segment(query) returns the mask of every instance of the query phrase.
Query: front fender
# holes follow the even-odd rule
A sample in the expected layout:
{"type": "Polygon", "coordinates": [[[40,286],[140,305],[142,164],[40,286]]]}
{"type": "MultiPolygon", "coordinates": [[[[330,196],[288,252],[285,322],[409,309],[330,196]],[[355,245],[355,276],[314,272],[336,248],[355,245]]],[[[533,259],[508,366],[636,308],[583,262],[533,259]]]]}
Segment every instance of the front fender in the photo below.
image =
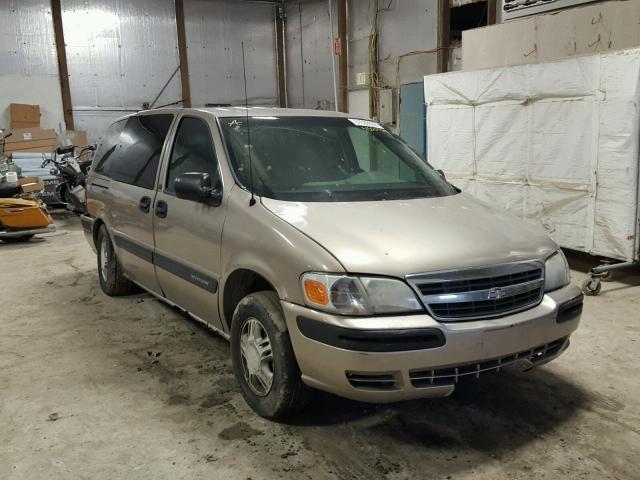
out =
{"type": "Polygon", "coordinates": [[[229,192],[228,209],[223,234],[221,254],[222,274],[222,284],[236,269],[245,269],[252,270],[264,277],[273,285],[281,299],[294,303],[303,303],[302,290],[300,286],[300,275],[306,271],[331,272],[344,272],[344,268],[331,254],[310,238],[269,211],[258,201],[254,206],[249,206],[250,194],[237,186],[229,192]]]}

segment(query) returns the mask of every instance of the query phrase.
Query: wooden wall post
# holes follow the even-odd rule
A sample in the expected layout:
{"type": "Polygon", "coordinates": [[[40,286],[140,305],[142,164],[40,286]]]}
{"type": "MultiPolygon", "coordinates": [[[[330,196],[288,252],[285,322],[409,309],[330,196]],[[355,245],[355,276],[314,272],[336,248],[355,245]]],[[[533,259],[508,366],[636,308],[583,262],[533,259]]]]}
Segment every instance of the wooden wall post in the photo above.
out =
{"type": "Polygon", "coordinates": [[[348,39],[347,20],[348,16],[347,7],[347,0],[338,0],[337,4],[338,34],[338,39],[340,47],[339,64],[339,110],[342,112],[348,112],[348,39]]]}
{"type": "Polygon", "coordinates": [[[278,106],[282,108],[287,108],[287,102],[286,68],[285,57],[285,35],[286,17],[283,3],[274,7],[275,13],[276,45],[277,67],[278,95],[278,106]]]}
{"type": "Polygon", "coordinates": [[[438,39],[437,62],[437,69],[438,73],[447,72],[449,68],[450,38],[451,35],[450,30],[450,0],[438,0],[438,39]]]}
{"type": "Polygon", "coordinates": [[[186,39],[185,26],[184,7],[183,0],[175,0],[175,9],[177,32],[177,36],[179,59],[180,74],[182,91],[182,102],[184,108],[191,108],[191,99],[189,77],[189,72],[186,39]]]}
{"type": "Polygon", "coordinates": [[[487,0],[487,25],[493,25],[496,23],[497,17],[497,0],[487,0]]]}
{"type": "Polygon", "coordinates": [[[74,130],[74,125],[72,103],[70,90],[68,70],[62,18],[60,0],[51,0],[52,14],[56,47],[57,52],[58,70],[60,82],[63,110],[64,121],[68,130],[74,130]]]}

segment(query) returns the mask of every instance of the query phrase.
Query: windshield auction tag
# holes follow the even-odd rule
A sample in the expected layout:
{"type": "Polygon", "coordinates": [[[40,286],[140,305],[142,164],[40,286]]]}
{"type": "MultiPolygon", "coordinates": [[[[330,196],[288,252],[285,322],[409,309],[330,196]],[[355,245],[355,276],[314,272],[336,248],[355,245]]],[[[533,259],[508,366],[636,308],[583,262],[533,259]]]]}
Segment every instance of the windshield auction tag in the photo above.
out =
{"type": "Polygon", "coordinates": [[[349,121],[355,125],[361,127],[369,129],[382,130],[384,129],[381,125],[376,122],[369,120],[360,119],[356,119],[350,118],[349,121]]]}

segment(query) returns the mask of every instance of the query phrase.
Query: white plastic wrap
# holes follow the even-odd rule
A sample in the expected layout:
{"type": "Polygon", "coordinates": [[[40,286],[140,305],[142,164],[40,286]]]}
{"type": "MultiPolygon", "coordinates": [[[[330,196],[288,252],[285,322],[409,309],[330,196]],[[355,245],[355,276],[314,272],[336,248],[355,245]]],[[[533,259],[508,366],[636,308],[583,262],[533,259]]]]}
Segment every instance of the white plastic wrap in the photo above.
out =
{"type": "Polygon", "coordinates": [[[524,218],[542,225],[561,246],[600,255],[629,260],[638,258],[638,177],[640,130],[640,48],[609,53],[570,58],[554,62],[425,76],[425,96],[428,114],[427,125],[428,154],[431,164],[444,170],[451,181],[480,199],[502,207],[524,218]]]}

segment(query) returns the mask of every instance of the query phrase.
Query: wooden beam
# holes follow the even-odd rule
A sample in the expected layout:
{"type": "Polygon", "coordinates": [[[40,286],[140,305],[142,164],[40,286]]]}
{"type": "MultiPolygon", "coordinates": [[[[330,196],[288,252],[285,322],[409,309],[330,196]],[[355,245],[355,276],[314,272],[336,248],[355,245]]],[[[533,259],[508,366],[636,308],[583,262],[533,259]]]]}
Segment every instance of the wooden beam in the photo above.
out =
{"type": "Polygon", "coordinates": [[[339,110],[342,112],[348,112],[348,41],[347,20],[348,16],[347,5],[347,0],[337,0],[337,7],[338,35],[338,40],[340,48],[339,57],[339,110]]]}
{"type": "Polygon", "coordinates": [[[437,63],[437,69],[438,73],[447,72],[449,67],[449,55],[450,39],[451,35],[450,30],[450,0],[438,0],[438,40],[437,63]]]}
{"type": "Polygon", "coordinates": [[[497,0],[487,0],[487,25],[492,25],[496,23],[497,15],[497,0]]]}
{"type": "Polygon", "coordinates": [[[191,108],[191,99],[189,77],[189,73],[187,49],[185,28],[184,7],[183,0],[175,0],[175,9],[177,32],[177,36],[179,59],[180,74],[182,91],[182,102],[184,108],[191,108]]]}
{"type": "Polygon", "coordinates": [[[283,4],[274,6],[275,14],[276,42],[277,68],[278,90],[278,106],[282,108],[287,108],[287,97],[285,51],[285,35],[286,17],[283,4]]]}
{"type": "Polygon", "coordinates": [[[74,123],[67,62],[61,8],[60,0],[51,0],[52,15],[53,21],[55,41],[57,53],[58,67],[62,100],[64,121],[68,130],[74,130],[74,123]]]}

